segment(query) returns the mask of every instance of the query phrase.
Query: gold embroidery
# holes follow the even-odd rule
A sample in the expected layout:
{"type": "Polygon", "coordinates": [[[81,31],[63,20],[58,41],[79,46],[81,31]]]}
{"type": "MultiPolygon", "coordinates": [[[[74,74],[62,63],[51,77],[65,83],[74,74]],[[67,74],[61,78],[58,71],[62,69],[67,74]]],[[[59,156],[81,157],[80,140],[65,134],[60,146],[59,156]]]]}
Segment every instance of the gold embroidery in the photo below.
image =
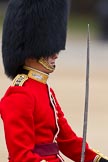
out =
{"type": "Polygon", "coordinates": [[[93,161],[94,162],[99,162],[101,158],[101,156],[100,155],[96,155],[96,156],[93,161]]]}
{"type": "Polygon", "coordinates": [[[108,157],[103,155],[103,154],[98,151],[99,150],[92,149],[96,154],[97,152],[97,154],[93,162],[99,162],[101,158],[103,158],[107,160],[108,160],[108,157]]]}
{"type": "Polygon", "coordinates": [[[46,84],[47,80],[49,75],[40,71],[27,66],[24,66],[24,70],[25,69],[29,71],[28,73],[28,77],[32,79],[36,80],[42,83],[46,84]]]}
{"type": "Polygon", "coordinates": [[[12,83],[12,85],[17,86],[22,86],[24,83],[28,78],[28,76],[24,74],[18,74],[14,79],[12,83]]]}

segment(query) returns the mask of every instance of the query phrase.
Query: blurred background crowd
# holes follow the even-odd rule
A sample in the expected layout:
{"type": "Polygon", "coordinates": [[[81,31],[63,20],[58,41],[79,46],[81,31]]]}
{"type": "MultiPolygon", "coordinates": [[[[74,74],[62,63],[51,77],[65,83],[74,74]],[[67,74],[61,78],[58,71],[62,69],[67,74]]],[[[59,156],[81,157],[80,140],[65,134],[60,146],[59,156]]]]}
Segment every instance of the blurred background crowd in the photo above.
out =
{"type": "MultiPolygon", "coordinates": [[[[69,22],[69,30],[72,30],[74,34],[76,30],[80,32],[84,32],[87,27],[88,22],[91,26],[92,34],[98,38],[96,39],[99,39],[107,41],[108,39],[108,0],[82,0],[68,0],[70,10],[69,17],[70,21],[69,22]]],[[[9,0],[0,0],[0,24],[2,24],[4,12],[6,8],[7,4],[9,0]]]]}

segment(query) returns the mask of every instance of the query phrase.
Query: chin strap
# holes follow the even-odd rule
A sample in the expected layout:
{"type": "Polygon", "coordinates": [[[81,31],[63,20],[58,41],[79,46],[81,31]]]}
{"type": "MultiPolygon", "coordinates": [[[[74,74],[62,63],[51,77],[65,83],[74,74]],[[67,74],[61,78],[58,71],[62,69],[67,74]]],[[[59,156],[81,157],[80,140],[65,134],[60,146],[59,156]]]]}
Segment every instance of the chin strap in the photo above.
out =
{"type": "Polygon", "coordinates": [[[44,66],[42,67],[44,67],[51,72],[53,72],[55,69],[55,67],[50,65],[45,59],[46,58],[41,57],[38,62],[42,65],[44,66]]]}

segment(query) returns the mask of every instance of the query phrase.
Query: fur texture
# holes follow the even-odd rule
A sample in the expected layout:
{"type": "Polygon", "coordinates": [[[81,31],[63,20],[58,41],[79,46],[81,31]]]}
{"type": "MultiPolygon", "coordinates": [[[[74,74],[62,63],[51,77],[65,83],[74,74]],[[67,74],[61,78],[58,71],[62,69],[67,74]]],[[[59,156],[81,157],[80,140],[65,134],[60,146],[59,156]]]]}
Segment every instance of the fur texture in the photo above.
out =
{"type": "Polygon", "coordinates": [[[9,3],[5,17],[4,22],[3,28],[2,47],[2,53],[5,72],[8,76],[12,78],[16,76],[19,72],[19,68],[24,64],[26,58],[40,58],[41,56],[46,57],[65,49],[66,36],[67,18],[67,0],[11,0],[9,3]]]}

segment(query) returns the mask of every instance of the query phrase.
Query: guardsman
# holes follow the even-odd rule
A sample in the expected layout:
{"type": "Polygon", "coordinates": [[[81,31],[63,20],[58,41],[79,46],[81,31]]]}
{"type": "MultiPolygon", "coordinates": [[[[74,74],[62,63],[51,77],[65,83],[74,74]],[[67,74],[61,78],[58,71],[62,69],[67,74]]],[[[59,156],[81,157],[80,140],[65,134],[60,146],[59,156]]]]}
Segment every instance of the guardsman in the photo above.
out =
{"type": "MultiPolygon", "coordinates": [[[[12,79],[13,79],[13,85],[9,87],[4,96],[1,100],[0,104],[1,116],[3,121],[6,143],[9,154],[9,162],[47,162],[45,161],[54,162],[58,162],[63,161],[59,151],[72,160],[76,162],[80,162],[81,156],[82,138],[78,137],[69,125],[65,117],[57,100],[54,92],[52,88],[48,85],[47,81],[49,74],[53,72],[55,68],[55,62],[59,55],[60,51],[65,49],[66,36],[67,20],[67,0],[11,0],[9,3],[4,21],[3,29],[2,48],[3,63],[6,75],[12,79]]],[[[85,162],[106,162],[108,161],[99,154],[89,148],[88,144],[86,142],[85,162]]]]}

